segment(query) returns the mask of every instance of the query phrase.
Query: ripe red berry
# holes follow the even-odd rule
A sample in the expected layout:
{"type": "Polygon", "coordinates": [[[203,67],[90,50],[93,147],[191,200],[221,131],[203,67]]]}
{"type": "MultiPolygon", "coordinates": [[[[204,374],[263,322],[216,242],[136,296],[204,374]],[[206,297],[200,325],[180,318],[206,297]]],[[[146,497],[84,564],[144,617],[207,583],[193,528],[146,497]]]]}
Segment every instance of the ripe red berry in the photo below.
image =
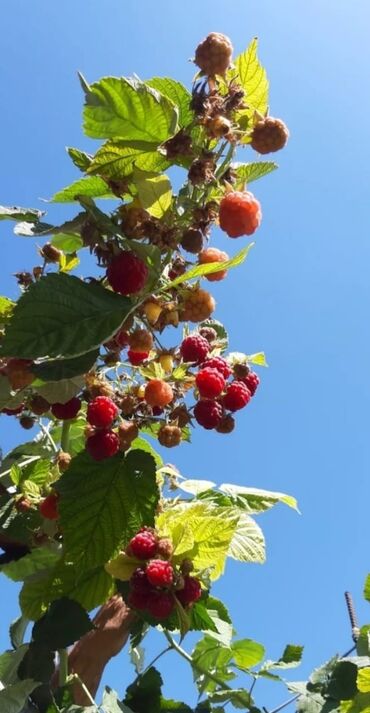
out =
{"type": "Polygon", "coordinates": [[[131,350],[128,350],[127,354],[129,362],[134,366],[138,366],[139,365],[147,359],[149,355],[150,354],[146,352],[140,353],[142,352],[135,352],[131,350]]]}
{"type": "Polygon", "coordinates": [[[157,538],[154,533],[148,531],[144,531],[136,534],[131,540],[129,544],[130,551],[131,551],[133,556],[141,560],[148,560],[152,558],[156,555],[157,545],[157,538]]]}
{"type": "Polygon", "coordinates": [[[114,291],[124,295],[130,295],[140,292],[148,279],[149,271],[146,265],[134,252],[124,251],[111,260],[106,272],[107,280],[114,291]]]}
{"type": "Polygon", "coordinates": [[[202,397],[211,398],[215,398],[221,394],[225,387],[225,380],[222,374],[216,369],[206,367],[199,372],[196,376],[196,385],[202,397]]]}
{"type": "Polygon", "coordinates": [[[233,381],[227,388],[226,394],[223,398],[223,404],[226,409],[230,411],[234,412],[241,409],[247,405],[251,398],[251,394],[247,386],[243,382],[239,381],[233,381]]]}
{"type": "Polygon", "coordinates": [[[184,576],[184,588],[176,592],[176,596],[180,602],[184,607],[198,600],[201,596],[202,592],[200,583],[198,579],[190,576],[184,576]]]}
{"type": "Polygon", "coordinates": [[[152,591],[153,591],[147,577],[146,572],[144,568],[139,567],[135,570],[130,579],[129,582],[131,590],[139,591],[147,594],[152,591]]]}
{"type": "Polygon", "coordinates": [[[99,461],[112,456],[118,452],[120,444],[117,434],[109,430],[102,431],[98,431],[87,439],[86,444],[86,449],[94,460],[99,461]]]}
{"type": "Polygon", "coordinates": [[[96,398],[89,402],[87,409],[87,421],[93,426],[101,428],[109,428],[117,416],[119,411],[115,403],[107,396],[97,396],[96,398]]]}
{"type": "Polygon", "coordinates": [[[260,204],[253,194],[247,191],[242,192],[231,192],[225,195],[220,204],[219,217],[220,228],[225,231],[229,237],[236,238],[245,235],[249,235],[253,234],[260,224],[262,216],[260,204]]]}
{"type": "Polygon", "coordinates": [[[210,356],[201,366],[202,369],[206,368],[210,368],[215,369],[221,373],[226,380],[233,373],[231,368],[225,359],[219,356],[210,356]]]}
{"type": "Polygon", "coordinates": [[[153,592],[148,599],[147,604],[147,609],[149,613],[153,618],[162,620],[168,618],[172,612],[174,608],[175,604],[173,595],[168,592],[153,592]]]}
{"type": "Polygon", "coordinates": [[[193,334],[184,339],[180,347],[180,352],[182,357],[185,362],[193,362],[197,364],[201,363],[207,355],[210,349],[210,344],[205,338],[198,334],[193,334]]]}
{"type": "Polygon", "coordinates": [[[174,573],[172,565],[169,562],[161,560],[153,560],[146,566],[146,574],[149,581],[151,585],[158,587],[168,587],[172,585],[174,577],[174,573]]]}
{"type": "Polygon", "coordinates": [[[216,428],[220,422],[223,414],[222,406],[216,401],[204,399],[197,402],[194,408],[194,416],[197,422],[206,429],[209,430],[216,428]]]}
{"type": "Polygon", "coordinates": [[[40,502],[39,507],[39,511],[41,515],[45,518],[50,520],[54,520],[58,519],[59,515],[58,508],[58,494],[54,493],[50,493],[44,500],[40,502]]]}
{"type": "Polygon", "coordinates": [[[253,397],[258,387],[259,386],[260,380],[258,376],[255,372],[250,371],[247,376],[242,379],[243,383],[246,385],[249,390],[251,394],[253,397]]]}
{"type": "Polygon", "coordinates": [[[145,393],[144,397],[146,402],[151,406],[157,406],[162,408],[168,405],[172,401],[174,396],[173,391],[170,385],[166,382],[161,379],[151,379],[147,384],[145,388],[145,393]]]}
{"type": "Polygon", "coordinates": [[[137,609],[141,611],[147,609],[148,597],[148,592],[134,589],[135,590],[131,590],[128,596],[128,603],[130,607],[137,609]]]}
{"type": "Polygon", "coordinates": [[[54,403],[51,407],[51,411],[54,416],[58,419],[63,420],[68,420],[72,419],[76,417],[80,409],[81,405],[81,401],[78,397],[74,397],[62,405],[62,403],[54,403]]]}

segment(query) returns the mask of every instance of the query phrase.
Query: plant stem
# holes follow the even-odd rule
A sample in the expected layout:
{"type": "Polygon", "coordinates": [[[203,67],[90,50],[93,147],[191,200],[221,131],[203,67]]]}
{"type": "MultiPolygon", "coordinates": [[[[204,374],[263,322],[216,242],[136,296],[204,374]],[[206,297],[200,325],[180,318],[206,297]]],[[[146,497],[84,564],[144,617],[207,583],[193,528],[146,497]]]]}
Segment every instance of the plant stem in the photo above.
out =
{"type": "Polygon", "coordinates": [[[70,420],[64,420],[63,423],[61,437],[61,450],[64,452],[68,452],[69,446],[69,436],[70,432],[71,422],[70,420]]]}
{"type": "Polygon", "coordinates": [[[171,650],[172,650],[172,646],[169,645],[157,655],[154,658],[145,668],[142,672],[138,674],[132,685],[134,685],[141,677],[145,675],[145,674],[159,659],[171,650]]]}
{"type": "Polygon", "coordinates": [[[289,705],[297,700],[302,694],[298,693],[300,694],[297,694],[293,697],[289,699],[268,713],[277,713],[289,705]]]}
{"type": "Polygon", "coordinates": [[[97,712],[99,713],[99,709],[94,699],[84,683],[77,673],[75,673],[68,677],[67,683],[70,684],[77,682],[81,687],[91,704],[95,707],[97,712]]]}
{"type": "Polygon", "coordinates": [[[49,441],[52,447],[55,452],[58,452],[58,449],[51,435],[48,430],[44,425],[40,419],[39,421],[39,425],[42,432],[49,441]]]}
{"type": "Polygon", "coordinates": [[[68,653],[67,649],[63,648],[58,651],[59,659],[59,686],[63,687],[66,683],[68,678],[68,653]]]}
{"type": "Polygon", "coordinates": [[[239,701],[245,709],[246,704],[244,698],[238,694],[238,692],[213,673],[205,669],[193,660],[192,656],[187,653],[172,637],[168,631],[164,630],[163,632],[170,645],[169,649],[174,649],[181,656],[190,663],[190,665],[200,673],[213,681],[224,690],[230,691],[235,699],[239,701]]]}

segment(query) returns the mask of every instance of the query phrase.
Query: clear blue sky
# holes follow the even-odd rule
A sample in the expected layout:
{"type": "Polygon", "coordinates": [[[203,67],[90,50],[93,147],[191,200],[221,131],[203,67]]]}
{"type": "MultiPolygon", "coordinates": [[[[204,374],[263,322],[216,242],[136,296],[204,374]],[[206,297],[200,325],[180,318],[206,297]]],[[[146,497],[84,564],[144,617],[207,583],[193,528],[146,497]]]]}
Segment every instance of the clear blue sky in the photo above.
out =
{"type": "MultiPolygon", "coordinates": [[[[238,430],[228,437],[196,431],[192,447],[183,446],[170,456],[187,475],[290,492],[299,499],[302,517],[280,507],[258,519],[267,537],[268,559],[264,567],[232,564],[214,590],[229,606],[240,636],[254,638],[266,645],[270,657],[278,656],[287,642],[305,644],[304,666],[294,674],[298,680],[336,651],[343,652],[351,644],[343,597],[344,589],[352,590],[363,622],[369,614],[361,599],[362,584],[369,565],[368,546],[370,393],[369,378],[370,356],[369,315],[370,289],[369,185],[370,149],[369,37],[370,7],[362,0],[262,1],[235,0],[229,5],[218,0],[188,3],[124,0],[64,0],[63,4],[42,0],[2,0],[1,131],[0,203],[32,206],[78,176],[63,149],[68,145],[94,150],[94,143],[84,138],[81,131],[82,96],[75,73],[80,69],[90,82],[107,74],[172,75],[190,85],[194,69],[187,61],[199,40],[212,30],[230,35],[239,53],[255,34],[260,38],[260,55],[271,79],[271,114],[284,117],[292,133],[288,148],[278,158],[281,169],[252,187],[262,204],[264,216],[249,262],[214,289],[219,301],[218,318],[228,323],[233,350],[266,351],[270,368],[262,373],[262,385],[252,405],[238,417],[238,430]]],[[[35,265],[33,241],[12,236],[10,223],[1,223],[2,254],[1,293],[14,297],[18,291],[10,273],[35,265]]],[[[194,702],[190,673],[173,656],[160,668],[169,674],[164,693],[194,702]]],[[[16,588],[2,581],[1,649],[7,645],[7,622],[17,611],[16,588]]],[[[134,675],[124,657],[110,666],[108,682],[120,690],[134,675]]],[[[26,434],[1,418],[1,446],[6,451],[26,434]]],[[[268,685],[262,703],[274,705],[284,699],[285,693],[268,685]]],[[[50,210],[50,219],[71,214],[57,207],[50,210]]],[[[221,249],[231,248],[227,238],[219,234],[216,242],[221,249]]],[[[159,641],[153,642],[149,650],[158,651],[159,641]]]]}

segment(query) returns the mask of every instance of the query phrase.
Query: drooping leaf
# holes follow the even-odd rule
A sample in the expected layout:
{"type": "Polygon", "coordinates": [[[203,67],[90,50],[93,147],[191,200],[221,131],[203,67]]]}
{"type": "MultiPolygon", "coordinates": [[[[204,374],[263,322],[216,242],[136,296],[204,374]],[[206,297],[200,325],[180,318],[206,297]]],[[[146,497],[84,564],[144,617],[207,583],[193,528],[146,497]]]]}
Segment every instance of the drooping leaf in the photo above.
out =
{"type": "Polygon", "coordinates": [[[18,560],[2,566],[1,569],[2,573],[15,582],[24,580],[28,577],[41,571],[50,570],[48,569],[57,563],[61,556],[61,554],[57,549],[46,547],[41,547],[32,550],[30,553],[18,560]]]}
{"type": "Polygon", "coordinates": [[[82,572],[105,563],[114,554],[121,543],[126,543],[143,524],[153,525],[155,511],[159,497],[156,482],[156,471],[154,459],[147,453],[139,450],[131,450],[126,456],[118,454],[112,458],[100,462],[95,461],[85,452],[76,456],[58,482],[57,488],[61,495],[60,506],[60,521],[64,536],[65,551],[68,558],[78,562],[82,572]]]}
{"type": "Polygon", "coordinates": [[[142,207],[151,215],[156,218],[160,218],[164,215],[171,205],[172,199],[172,192],[171,183],[168,177],[164,174],[151,173],[137,169],[135,169],[134,174],[135,183],[137,187],[139,200],[142,207]]]}
{"type": "Polygon", "coordinates": [[[248,692],[244,689],[238,688],[240,689],[235,688],[235,689],[218,690],[212,693],[210,697],[210,701],[217,703],[230,703],[236,708],[246,710],[250,710],[251,706],[251,698],[248,692]]]}
{"type": "Polygon", "coordinates": [[[230,260],[220,263],[209,263],[195,266],[183,274],[166,284],[165,290],[167,290],[184,282],[199,278],[218,271],[232,268],[238,266],[244,262],[251,248],[253,247],[254,243],[251,243],[244,248],[232,258],[230,260]]]}
{"type": "Polygon", "coordinates": [[[177,128],[178,113],[172,102],[136,78],[124,78],[106,77],[90,86],[90,96],[84,110],[84,129],[86,134],[93,138],[122,138],[126,140],[143,141],[160,144],[174,134],[177,128]]]}
{"type": "Polygon", "coordinates": [[[9,713],[21,713],[24,706],[29,696],[39,684],[31,679],[27,679],[13,684],[0,691],[0,710],[9,713]]]}
{"type": "Polygon", "coordinates": [[[81,171],[86,172],[90,164],[93,157],[89,154],[79,149],[71,147],[67,147],[67,152],[76,167],[80,169],[81,171]]]}
{"type": "Polygon", "coordinates": [[[283,669],[294,668],[300,665],[302,658],[303,646],[290,644],[285,647],[282,656],[276,661],[266,661],[264,664],[263,669],[266,670],[271,668],[276,669],[283,669]]]}
{"type": "Polygon", "coordinates": [[[93,159],[88,170],[90,174],[98,173],[106,178],[118,180],[129,176],[133,173],[135,168],[143,171],[159,173],[167,168],[169,163],[165,157],[157,150],[158,146],[157,143],[150,143],[143,141],[137,141],[113,140],[107,142],[98,150],[93,159]]]}
{"type": "Polygon", "coordinates": [[[33,625],[32,636],[34,641],[38,644],[45,646],[54,651],[60,649],[65,648],[71,645],[89,631],[93,629],[92,623],[88,615],[82,606],[76,602],[63,596],[62,598],[51,603],[46,613],[33,625]]]}
{"type": "Polygon", "coordinates": [[[192,660],[193,674],[200,693],[205,692],[213,692],[216,688],[217,684],[206,675],[210,671],[217,675],[218,680],[225,682],[234,678],[235,674],[229,668],[233,655],[231,648],[227,646],[222,646],[219,641],[207,634],[196,645],[192,653],[192,660]]]}
{"type": "Polygon", "coordinates": [[[238,506],[250,513],[258,513],[269,509],[279,502],[283,503],[292,508],[298,511],[296,499],[291,496],[281,493],[242,486],[230,484],[221,484],[220,491],[231,497],[238,506]]]}
{"type": "Polygon", "coordinates": [[[215,483],[212,481],[202,480],[188,479],[183,480],[178,480],[178,488],[183,491],[189,493],[193,495],[197,495],[215,486],[215,483]]]}
{"type": "Polygon", "coordinates": [[[44,215],[45,215],[45,211],[41,211],[37,209],[24,208],[18,207],[10,207],[0,206],[0,220],[11,220],[29,222],[33,223],[38,220],[44,215]]]}
{"type": "Polygon", "coordinates": [[[237,526],[229,547],[228,556],[238,561],[254,563],[263,563],[265,560],[265,540],[261,529],[253,519],[245,512],[241,512],[239,518],[237,526]]]}
{"type": "Polygon", "coordinates": [[[129,311],[131,304],[129,300],[94,283],[88,284],[75,277],[60,273],[48,275],[32,285],[18,302],[1,344],[1,354],[8,356],[16,356],[20,358],[59,357],[62,353],[65,358],[80,355],[92,350],[111,337],[117,330],[129,311]]]}
{"type": "Polygon", "coordinates": [[[61,203],[78,202],[78,197],[82,195],[94,198],[107,199],[117,198],[116,197],[103,179],[98,176],[89,176],[77,180],[68,186],[58,191],[50,198],[50,202],[55,203],[61,203]]]}
{"type": "MultiPolygon", "coordinates": [[[[23,643],[25,634],[28,626],[29,622],[28,618],[22,615],[12,622],[9,629],[9,637],[12,645],[15,650],[21,647],[23,643]]],[[[0,673],[0,680],[2,680],[2,677],[0,673]]]]}
{"type": "Polygon", "coordinates": [[[35,375],[44,381],[58,381],[75,377],[84,374],[90,370],[94,364],[99,354],[99,350],[95,349],[80,356],[69,359],[63,359],[49,360],[33,365],[32,370],[35,375]]]}
{"type": "Polygon", "coordinates": [[[234,164],[233,167],[236,173],[236,177],[235,190],[244,190],[246,184],[252,183],[254,181],[267,175],[278,168],[278,164],[271,161],[258,161],[260,162],[255,162],[243,164],[234,164]]]}

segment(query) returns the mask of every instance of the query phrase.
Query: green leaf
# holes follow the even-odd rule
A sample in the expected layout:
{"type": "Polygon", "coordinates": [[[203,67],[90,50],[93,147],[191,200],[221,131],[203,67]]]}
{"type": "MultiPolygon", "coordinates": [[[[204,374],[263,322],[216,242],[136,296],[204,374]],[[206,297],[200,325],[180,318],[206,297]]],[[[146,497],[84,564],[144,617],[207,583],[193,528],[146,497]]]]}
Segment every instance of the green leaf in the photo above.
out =
{"type": "Polygon", "coordinates": [[[0,681],[5,685],[14,683],[18,680],[17,671],[20,663],[24,657],[28,649],[28,645],[23,645],[15,651],[6,651],[0,655],[0,681]]]}
{"type": "MultiPolygon", "coordinates": [[[[12,645],[15,650],[21,647],[23,643],[25,634],[29,623],[29,619],[22,615],[12,622],[9,629],[9,637],[12,645]]],[[[2,677],[0,673],[0,678],[2,681],[2,677]]]]}
{"type": "Polygon", "coordinates": [[[222,353],[226,350],[228,346],[228,335],[226,330],[224,326],[220,321],[209,319],[202,322],[199,326],[200,328],[207,327],[213,328],[217,335],[217,347],[222,353]]]}
{"type": "Polygon", "coordinates": [[[237,640],[231,644],[231,648],[236,666],[242,670],[248,670],[258,664],[263,659],[265,652],[264,646],[250,639],[237,640]]]}
{"type": "Polygon", "coordinates": [[[58,233],[53,236],[51,240],[51,244],[58,249],[63,251],[68,254],[70,253],[74,253],[83,247],[83,241],[80,235],[74,234],[62,233],[58,233]]]}
{"type": "Polygon", "coordinates": [[[172,190],[169,178],[165,174],[159,175],[153,173],[145,172],[135,168],[134,173],[134,178],[138,193],[138,197],[141,205],[148,213],[156,218],[161,218],[171,206],[172,198],[172,190]]]}
{"type": "Polygon", "coordinates": [[[99,350],[95,349],[80,356],[69,359],[58,359],[49,361],[45,361],[38,364],[33,365],[32,370],[35,375],[44,381],[58,381],[71,378],[82,375],[89,371],[95,363],[99,355],[99,350]]]}
{"type": "Polygon", "coordinates": [[[235,78],[245,91],[245,102],[248,106],[248,113],[255,110],[264,115],[268,108],[268,99],[269,85],[265,69],[261,65],[257,56],[258,42],[257,38],[254,38],[248,48],[234,60],[235,69],[231,69],[227,74],[228,79],[235,78]]]}
{"type": "Polygon", "coordinates": [[[35,461],[42,457],[49,458],[53,452],[49,441],[45,439],[41,440],[37,441],[26,442],[15,448],[6,455],[1,466],[1,475],[7,470],[10,469],[13,464],[18,463],[22,463],[32,457],[35,461]]]}
{"type": "Polygon", "coordinates": [[[134,439],[131,444],[131,448],[136,450],[137,449],[142,450],[148,453],[153,457],[158,468],[160,468],[163,464],[163,460],[161,456],[157,452],[149,442],[142,438],[138,437],[138,438],[134,439]]]}
{"type": "Polygon", "coordinates": [[[134,572],[137,568],[141,566],[140,561],[128,555],[124,552],[122,552],[105,564],[105,570],[116,579],[126,582],[129,581],[134,572]]]}
{"type": "Polygon", "coordinates": [[[201,631],[209,631],[218,632],[217,628],[207,609],[206,602],[202,600],[195,603],[191,609],[190,613],[191,621],[191,629],[201,631]]]}
{"type": "Polygon", "coordinates": [[[3,375],[0,375],[0,410],[7,408],[17,408],[24,400],[24,395],[22,392],[18,392],[18,394],[13,394],[10,383],[7,377],[3,375]]]}
{"type": "Polygon", "coordinates": [[[236,504],[250,513],[258,513],[269,509],[280,502],[298,511],[296,500],[292,496],[277,492],[269,491],[230,484],[221,484],[220,491],[231,497],[236,504]]]}
{"type": "Polygon", "coordinates": [[[265,540],[261,529],[254,520],[245,513],[239,511],[239,519],[236,530],[230,544],[228,556],[238,561],[262,564],[265,560],[265,540]]]}
{"type": "Polygon", "coordinates": [[[192,121],[194,117],[194,114],[190,107],[190,103],[192,98],[190,93],[182,83],[171,78],[167,77],[155,77],[145,81],[145,85],[146,85],[156,90],[173,102],[178,111],[179,129],[188,126],[192,121]]]}
{"type": "MultiPolygon", "coordinates": [[[[86,418],[83,416],[77,418],[71,423],[69,433],[69,452],[73,457],[85,448],[86,436],[85,438],[86,418]]],[[[62,429],[62,425],[57,425],[51,430],[51,434],[55,442],[60,443],[61,441],[62,429]]]]}
{"type": "Polygon", "coordinates": [[[161,713],[194,713],[190,707],[185,704],[181,702],[177,702],[173,700],[165,699],[162,696],[160,703],[161,707],[160,708],[161,713]]]}
{"type": "Polygon", "coordinates": [[[213,481],[203,480],[188,479],[178,480],[178,488],[183,491],[189,493],[193,495],[197,495],[210,489],[214,487],[215,483],[213,481]]]}
{"type": "Polygon", "coordinates": [[[84,386],[84,380],[82,376],[78,376],[70,379],[62,379],[58,381],[52,381],[44,382],[40,380],[33,381],[33,387],[35,391],[51,404],[58,403],[65,403],[78,394],[84,386]]]}
{"type": "Polygon", "coordinates": [[[258,353],[247,355],[246,362],[254,364],[265,367],[268,367],[265,354],[264,352],[258,352],[258,353]]]}
{"type": "Polygon", "coordinates": [[[194,544],[193,548],[188,552],[179,552],[175,549],[174,559],[188,557],[192,559],[196,570],[211,568],[211,579],[216,580],[223,573],[226,557],[229,550],[230,544],[236,530],[239,518],[230,508],[215,508],[206,503],[198,502],[190,505],[183,504],[172,507],[157,516],[156,527],[163,535],[175,538],[177,529],[182,525],[191,533],[194,544]]]}
{"type": "Polygon", "coordinates": [[[25,580],[26,578],[39,572],[47,570],[54,565],[61,558],[61,553],[54,549],[46,547],[40,547],[33,550],[28,554],[16,561],[11,562],[1,567],[1,572],[12,580],[16,582],[25,580]]]}
{"type": "Polygon", "coordinates": [[[154,524],[154,515],[159,496],[156,481],[156,471],[154,459],[147,453],[139,450],[131,450],[126,456],[120,454],[100,462],[95,461],[85,452],[76,456],[58,482],[57,487],[61,495],[60,508],[60,522],[64,535],[64,544],[67,557],[79,563],[80,571],[86,571],[108,561],[122,543],[126,544],[129,538],[135,534],[141,526],[154,524]]]}
{"type": "Polygon", "coordinates": [[[80,169],[81,171],[86,172],[90,165],[92,159],[91,155],[83,151],[76,148],[71,147],[67,147],[67,152],[76,167],[80,169]]]}
{"type": "Polygon", "coordinates": [[[106,687],[103,696],[102,709],[104,713],[131,713],[132,709],[130,709],[118,700],[118,694],[114,691],[108,687],[106,687]]]}
{"type": "Polygon", "coordinates": [[[370,693],[358,693],[352,700],[346,701],[341,701],[340,708],[340,713],[369,713],[370,709],[370,693]]]}
{"type": "Polygon", "coordinates": [[[45,216],[45,211],[41,211],[37,209],[33,209],[16,207],[10,207],[0,206],[0,220],[10,220],[30,222],[32,223],[39,220],[44,214],[45,216]]]}
{"type": "Polygon", "coordinates": [[[19,513],[15,508],[13,498],[9,498],[8,494],[0,496],[0,530],[10,538],[22,544],[29,545],[32,540],[32,531],[41,524],[41,518],[39,512],[35,510],[30,510],[25,513],[19,513]]]}
{"type": "Polygon", "coordinates": [[[204,276],[221,270],[228,269],[238,266],[244,262],[250,250],[255,245],[251,243],[244,248],[232,258],[230,260],[223,262],[203,264],[194,267],[170,282],[166,284],[165,289],[166,290],[170,289],[184,282],[199,278],[204,276]]]}
{"type": "Polygon", "coordinates": [[[325,693],[338,701],[341,700],[347,700],[353,698],[357,692],[357,687],[356,683],[357,677],[357,666],[349,661],[339,661],[336,665],[332,673],[327,687],[325,693]]]}
{"type": "Polygon", "coordinates": [[[357,676],[357,687],[360,692],[366,693],[370,693],[370,668],[368,667],[369,668],[364,668],[359,670],[357,676]]]}
{"type": "Polygon", "coordinates": [[[85,105],[84,114],[84,130],[89,137],[101,139],[108,138],[122,138],[126,140],[143,141],[160,144],[165,141],[176,132],[178,114],[172,102],[136,78],[124,78],[106,77],[90,86],[89,102],[85,105]],[[93,98],[94,104],[90,103],[93,98]]]}
{"type": "Polygon", "coordinates": [[[217,675],[217,678],[221,681],[231,680],[236,675],[229,670],[229,666],[234,656],[230,647],[222,646],[219,641],[207,634],[206,636],[197,643],[192,653],[193,667],[193,674],[200,692],[201,693],[205,691],[210,692],[214,691],[217,685],[215,682],[208,678],[207,673],[210,672],[217,675]]]}
{"type": "Polygon", "coordinates": [[[361,627],[359,636],[356,643],[357,654],[360,656],[366,656],[370,655],[370,625],[366,625],[361,627]]]}
{"type": "Polygon", "coordinates": [[[113,140],[105,143],[97,152],[94,157],[88,170],[89,174],[98,173],[106,178],[115,179],[119,180],[132,174],[135,168],[143,171],[159,173],[168,167],[169,161],[157,150],[158,146],[157,143],[150,143],[143,141],[137,141],[113,140]]]}
{"type": "Polygon", "coordinates": [[[364,589],[364,593],[363,591],[364,597],[365,599],[370,602],[370,574],[368,574],[365,582],[364,589]]]}
{"type": "Polygon", "coordinates": [[[125,701],[128,705],[130,710],[136,713],[160,713],[160,707],[162,679],[158,671],[152,666],[148,671],[127,688],[125,701]]]}
{"type": "Polygon", "coordinates": [[[32,632],[33,640],[38,644],[45,646],[54,651],[60,649],[68,647],[94,628],[88,615],[81,605],[70,599],[64,597],[51,603],[47,611],[42,618],[35,623],[32,632]]]}
{"type": "Polygon", "coordinates": [[[94,283],[88,284],[74,276],[53,273],[48,275],[32,285],[18,301],[13,317],[6,329],[1,345],[1,351],[3,355],[21,358],[58,357],[62,354],[66,357],[77,356],[96,348],[115,333],[129,312],[131,305],[129,300],[94,283]]]}
{"type": "Polygon", "coordinates": [[[233,164],[233,168],[236,173],[236,181],[235,190],[244,190],[246,185],[267,175],[278,168],[278,164],[271,161],[258,161],[260,162],[255,162],[243,164],[233,164]]]}
{"type": "Polygon", "coordinates": [[[6,297],[1,296],[0,299],[0,320],[3,321],[9,319],[12,313],[15,306],[15,304],[13,301],[6,297]]]}
{"type": "Polygon", "coordinates": [[[94,198],[107,199],[111,199],[116,198],[104,180],[98,176],[89,176],[77,180],[68,186],[55,193],[51,198],[49,202],[56,203],[61,203],[78,202],[79,196],[86,196],[94,198]]]}
{"type": "Polygon", "coordinates": [[[271,668],[276,669],[283,669],[294,668],[300,665],[302,658],[303,646],[290,644],[286,646],[282,655],[277,661],[266,661],[263,667],[264,671],[271,668]]]}
{"type": "Polygon", "coordinates": [[[242,689],[233,689],[231,690],[227,689],[223,691],[219,690],[211,694],[210,699],[214,702],[231,703],[236,709],[250,710],[251,706],[251,698],[249,694],[246,690],[242,689]]]}
{"type": "Polygon", "coordinates": [[[33,680],[27,679],[8,686],[4,689],[0,691],[0,710],[9,713],[21,713],[24,706],[29,696],[39,684],[33,680]]]}

